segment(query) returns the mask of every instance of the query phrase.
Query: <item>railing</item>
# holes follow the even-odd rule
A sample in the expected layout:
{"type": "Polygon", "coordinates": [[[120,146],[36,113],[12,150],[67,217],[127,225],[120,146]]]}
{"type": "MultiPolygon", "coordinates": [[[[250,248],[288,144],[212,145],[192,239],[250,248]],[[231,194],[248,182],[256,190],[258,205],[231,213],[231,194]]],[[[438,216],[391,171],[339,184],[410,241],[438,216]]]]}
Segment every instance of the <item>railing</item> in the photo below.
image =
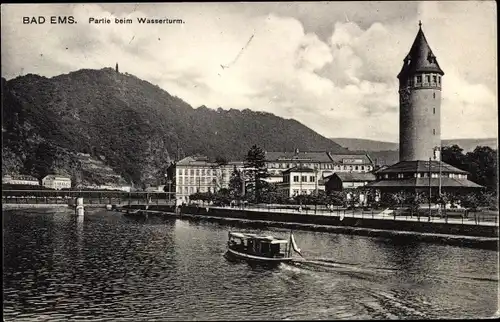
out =
{"type": "MultiPolygon", "coordinates": [[[[391,209],[357,208],[351,208],[339,206],[328,207],[324,205],[240,205],[238,206],[229,206],[219,207],[209,206],[210,208],[241,209],[253,211],[294,214],[311,215],[336,216],[343,218],[378,219],[391,219],[395,221],[412,221],[442,223],[477,225],[496,225],[498,222],[498,211],[487,212],[483,211],[473,212],[465,210],[459,211],[449,211],[440,213],[438,209],[431,209],[430,214],[428,209],[421,209],[417,212],[412,214],[409,210],[400,208],[392,210],[391,209]]],[[[205,207],[207,206],[199,205],[205,207]]]]}

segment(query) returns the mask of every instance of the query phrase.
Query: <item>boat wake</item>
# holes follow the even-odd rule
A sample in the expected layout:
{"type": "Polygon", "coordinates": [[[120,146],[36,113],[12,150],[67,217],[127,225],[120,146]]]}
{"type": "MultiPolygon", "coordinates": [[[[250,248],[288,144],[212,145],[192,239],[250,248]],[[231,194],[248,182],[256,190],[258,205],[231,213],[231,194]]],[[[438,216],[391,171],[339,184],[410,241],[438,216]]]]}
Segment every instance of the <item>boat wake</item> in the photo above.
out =
{"type": "MultiPolygon", "coordinates": [[[[358,263],[349,263],[337,261],[330,258],[298,258],[287,264],[284,264],[283,267],[289,266],[295,268],[297,272],[312,271],[317,272],[341,274],[361,279],[378,280],[382,278],[385,278],[391,275],[398,274],[399,270],[396,268],[365,265],[358,263]]],[[[482,276],[460,275],[446,274],[438,272],[433,272],[430,277],[431,277],[435,280],[441,280],[446,281],[450,279],[461,280],[465,282],[477,283],[478,282],[489,283],[493,282],[498,284],[498,279],[491,276],[482,276]]]]}
{"type": "Polygon", "coordinates": [[[397,272],[397,269],[393,268],[366,266],[356,263],[348,263],[336,261],[328,258],[313,258],[309,259],[297,259],[286,265],[303,270],[308,270],[316,272],[328,272],[348,275],[363,279],[369,279],[373,280],[373,277],[380,276],[385,276],[388,274],[393,274],[397,272]]]}

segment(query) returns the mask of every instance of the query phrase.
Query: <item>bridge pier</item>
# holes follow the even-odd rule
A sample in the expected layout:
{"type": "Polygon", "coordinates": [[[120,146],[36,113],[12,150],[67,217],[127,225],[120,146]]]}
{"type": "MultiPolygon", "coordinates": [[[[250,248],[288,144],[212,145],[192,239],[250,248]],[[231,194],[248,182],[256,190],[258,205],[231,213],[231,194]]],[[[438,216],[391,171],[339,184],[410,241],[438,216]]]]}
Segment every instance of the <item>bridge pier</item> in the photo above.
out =
{"type": "Polygon", "coordinates": [[[76,200],[76,204],[75,213],[78,217],[82,217],[83,219],[84,214],[84,210],[83,199],[82,197],[78,197],[76,200]]]}

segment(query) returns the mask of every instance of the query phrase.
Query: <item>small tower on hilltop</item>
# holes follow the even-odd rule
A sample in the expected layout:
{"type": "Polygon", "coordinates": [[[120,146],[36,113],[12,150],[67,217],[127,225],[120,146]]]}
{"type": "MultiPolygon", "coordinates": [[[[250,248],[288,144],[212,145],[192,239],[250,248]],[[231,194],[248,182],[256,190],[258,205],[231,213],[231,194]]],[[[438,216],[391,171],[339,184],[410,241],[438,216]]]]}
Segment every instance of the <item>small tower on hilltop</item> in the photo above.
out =
{"type": "Polygon", "coordinates": [[[118,64],[117,62],[115,68],[115,69],[117,73],[119,73],[118,64]]]}
{"type": "Polygon", "coordinates": [[[400,142],[399,161],[407,161],[435,159],[434,150],[441,147],[441,79],[444,74],[437,61],[426,39],[419,21],[419,30],[411,48],[404,60],[403,66],[398,76],[399,82],[400,110],[400,142]]]}

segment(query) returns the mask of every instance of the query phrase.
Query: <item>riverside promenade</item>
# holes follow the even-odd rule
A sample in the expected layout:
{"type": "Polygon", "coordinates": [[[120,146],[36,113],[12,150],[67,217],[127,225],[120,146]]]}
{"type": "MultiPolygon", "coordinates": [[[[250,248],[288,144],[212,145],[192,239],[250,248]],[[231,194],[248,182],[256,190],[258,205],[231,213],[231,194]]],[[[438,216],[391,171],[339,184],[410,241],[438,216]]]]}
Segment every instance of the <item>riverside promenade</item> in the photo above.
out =
{"type": "MultiPolygon", "coordinates": [[[[411,215],[407,214],[401,215],[397,211],[388,209],[382,210],[371,210],[367,211],[358,209],[341,209],[335,208],[332,210],[319,209],[315,210],[310,208],[299,211],[296,209],[289,209],[266,207],[255,207],[255,206],[240,208],[242,207],[194,206],[190,205],[180,207],[183,213],[192,212],[194,208],[198,214],[202,208],[211,213],[219,211],[226,212],[229,210],[236,212],[245,211],[263,214],[267,213],[289,215],[320,216],[335,217],[341,221],[345,218],[384,220],[400,221],[405,222],[426,222],[446,224],[456,224],[476,226],[483,226],[498,227],[498,213],[494,216],[489,216],[479,213],[470,213],[467,217],[455,215],[452,211],[448,215],[444,214],[440,217],[435,215],[435,209],[432,216],[424,215],[411,215]]],[[[173,206],[153,204],[148,206],[149,210],[158,209],[164,209],[170,212],[175,211],[173,206]]],[[[132,204],[129,209],[144,209],[145,204],[132,204]]],[[[125,204],[123,208],[129,208],[125,204]]]]}
{"type": "MultiPolygon", "coordinates": [[[[477,225],[498,227],[498,217],[489,217],[479,214],[471,214],[469,217],[465,218],[461,216],[461,218],[452,217],[453,213],[451,213],[448,217],[444,215],[442,217],[432,216],[419,216],[415,215],[411,216],[407,214],[403,215],[398,215],[396,211],[388,209],[375,211],[369,211],[340,209],[326,210],[322,209],[314,210],[309,209],[300,211],[287,209],[281,209],[261,207],[250,207],[244,209],[248,211],[263,212],[274,212],[292,214],[314,215],[321,216],[334,216],[340,219],[345,218],[354,218],[363,219],[367,218],[381,220],[411,221],[420,222],[446,223],[453,224],[477,225]]],[[[214,209],[229,209],[226,207],[210,207],[214,209]]]]}
{"type": "MultiPolygon", "coordinates": [[[[310,210],[300,212],[288,209],[276,209],[260,207],[244,208],[188,206],[181,206],[176,210],[173,206],[161,205],[150,205],[147,212],[152,215],[181,218],[196,220],[205,220],[231,224],[242,224],[253,227],[260,227],[271,226],[292,229],[302,229],[368,236],[397,237],[410,236],[421,241],[426,241],[458,245],[470,245],[476,247],[498,249],[498,224],[494,222],[468,220],[445,218],[433,218],[429,221],[428,217],[395,216],[387,210],[383,211],[366,213],[349,210],[331,211],[320,210],[315,212],[310,210]]],[[[132,205],[119,207],[122,212],[128,209],[145,209],[145,205],[132,205]]]]}

